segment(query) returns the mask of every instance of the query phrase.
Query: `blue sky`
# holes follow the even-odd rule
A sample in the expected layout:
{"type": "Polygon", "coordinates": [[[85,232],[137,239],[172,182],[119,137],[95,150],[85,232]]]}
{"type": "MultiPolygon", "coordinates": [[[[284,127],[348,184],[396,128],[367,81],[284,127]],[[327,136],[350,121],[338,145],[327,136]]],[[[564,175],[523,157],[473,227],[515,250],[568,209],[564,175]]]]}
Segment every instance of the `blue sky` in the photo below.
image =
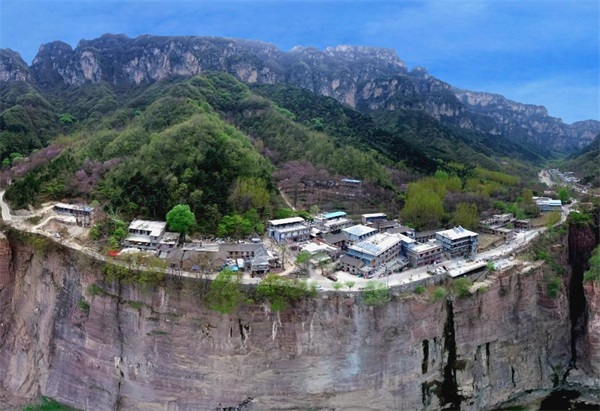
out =
{"type": "Polygon", "coordinates": [[[75,47],[80,40],[96,38],[105,33],[122,33],[132,37],[142,34],[167,35],[207,35],[254,39],[272,43],[286,51],[296,45],[314,46],[321,49],[340,44],[392,47],[409,67],[425,66],[432,75],[457,87],[501,94],[516,101],[547,106],[549,114],[569,122],[588,119],[599,120],[600,2],[596,0],[446,0],[417,1],[339,0],[335,1],[239,0],[197,1],[131,0],[0,0],[0,47],[18,51],[30,64],[41,44],[57,40],[65,41],[75,47]]]}

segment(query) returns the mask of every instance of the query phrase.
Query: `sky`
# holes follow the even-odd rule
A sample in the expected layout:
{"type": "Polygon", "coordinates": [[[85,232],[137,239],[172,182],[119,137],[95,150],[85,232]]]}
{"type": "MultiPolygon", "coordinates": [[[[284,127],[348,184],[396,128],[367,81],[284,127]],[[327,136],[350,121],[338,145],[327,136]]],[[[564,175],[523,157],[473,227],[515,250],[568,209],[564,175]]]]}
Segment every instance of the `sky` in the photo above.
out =
{"type": "Polygon", "coordinates": [[[417,66],[426,67],[430,74],[456,87],[499,94],[518,102],[545,106],[551,116],[558,117],[567,123],[589,119],[600,120],[600,0],[364,0],[299,0],[71,0],[0,0],[0,48],[9,48],[19,52],[29,65],[41,44],[61,40],[75,47],[80,40],[97,38],[105,33],[125,34],[132,38],[142,34],[218,36],[259,40],[271,43],[286,51],[297,45],[323,48],[344,44],[393,48],[410,69],[417,66]]]}

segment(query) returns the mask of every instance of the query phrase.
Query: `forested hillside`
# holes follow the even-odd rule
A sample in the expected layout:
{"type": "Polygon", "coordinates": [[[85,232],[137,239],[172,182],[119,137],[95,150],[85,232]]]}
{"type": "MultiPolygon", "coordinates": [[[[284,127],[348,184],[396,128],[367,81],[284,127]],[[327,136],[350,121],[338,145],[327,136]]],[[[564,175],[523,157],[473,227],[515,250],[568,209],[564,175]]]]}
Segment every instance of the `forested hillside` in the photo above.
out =
{"type": "Polygon", "coordinates": [[[591,144],[575,154],[568,157],[561,167],[566,170],[575,172],[577,176],[581,179],[581,183],[586,184],[590,184],[594,187],[600,187],[600,133],[591,144]]]}
{"type": "MultiPolygon", "coordinates": [[[[176,204],[189,204],[196,217],[199,232],[214,234],[225,222],[243,222],[246,232],[261,232],[264,219],[289,215],[278,188],[287,194],[294,206],[304,210],[311,207],[342,208],[351,211],[382,210],[398,216],[411,192],[406,184],[436,172],[444,188],[436,188],[435,219],[405,213],[407,221],[420,228],[435,222],[452,223],[459,203],[475,203],[480,211],[502,211],[515,201],[529,176],[535,176],[533,162],[542,158],[506,140],[502,143],[472,131],[448,128],[422,112],[405,110],[360,113],[330,98],[288,85],[247,85],[222,72],[183,78],[170,78],[148,85],[117,86],[101,83],[55,88],[41,92],[31,85],[19,81],[3,85],[3,125],[2,145],[3,180],[12,179],[6,198],[18,209],[45,201],[75,199],[100,206],[110,213],[128,218],[141,217],[160,219],[176,204]],[[359,189],[338,187],[344,178],[361,180],[359,189]],[[506,172],[524,177],[510,179],[506,172]]],[[[412,193],[427,185],[415,184],[412,193]]]]}

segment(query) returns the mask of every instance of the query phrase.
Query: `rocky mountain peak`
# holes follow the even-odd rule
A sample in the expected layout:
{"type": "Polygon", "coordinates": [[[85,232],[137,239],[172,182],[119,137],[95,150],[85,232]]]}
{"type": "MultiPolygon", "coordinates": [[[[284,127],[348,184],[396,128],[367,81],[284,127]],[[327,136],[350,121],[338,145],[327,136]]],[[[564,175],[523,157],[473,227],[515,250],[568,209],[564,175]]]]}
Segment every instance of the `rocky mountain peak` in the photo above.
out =
{"type": "Polygon", "coordinates": [[[0,49],[0,82],[30,81],[29,69],[26,63],[22,58],[20,54],[10,49],[0,49]]]}
{"type": "Polygon", "coordinates": [[[362,60],[370,60],[385,64],[400,71],[405,72],[406,70],[406,65],[397,55],[393,49],[373,47],[346,45],[339,45],[334,47],[329,47],[325,49],[325,53],[333,57],[342,59],[348,62],[359,62],[362,60]]]}

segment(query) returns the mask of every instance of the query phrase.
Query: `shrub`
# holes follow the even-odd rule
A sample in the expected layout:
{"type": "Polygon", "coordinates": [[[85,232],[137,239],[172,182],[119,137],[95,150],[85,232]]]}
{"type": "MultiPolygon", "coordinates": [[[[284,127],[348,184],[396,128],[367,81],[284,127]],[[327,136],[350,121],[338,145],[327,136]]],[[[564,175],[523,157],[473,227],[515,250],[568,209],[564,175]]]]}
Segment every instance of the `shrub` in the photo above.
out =
{"type": "Polygon", "coordinates": [[[425,287],[421,285],[419,285],[415,287],[414,292],[417,294],[423,294],[425,291],[425,287]]]}
{"type": "Polygon", "coordinates": [[[435,301],[440,300],[446,297],[448,293],[448,292],[445,288],[440,286],[441,287],[437,287],[433,292],[431,296],[435,301]]]}
{"type": "Polygon", "coordinates": [[[290,279],[286,279],[273,274],[269,274],[259,284],[256,289],[256,294],[258,298],[269,302],[270,306],[273,311],[281,311],[289,307],[291,303],[306,297],[314,297],[317,293],[315,288],[309,286],[305,280],[290,279]]]}
{"type": "Polygon", "coordinates": [[[589,262],[590,269],[584,273],[584,282],[600,282],[600,246],[598,246],[593,252],[589,262]]]}
{"type": "Polygon", "coordinates": [[[76,411],[75,409],[59,403],[51,399],[42,396],[41,402],[37,404],[24,407],[22,411],[76,411]]]}
{"type": "Polygon", "coordinates": [[[560,285],[560,277],[556,276],[554,276],[548,284],[547,287],[547,295],[552,298],[556,298],[558,296],[558,292],[560,285]]]}
{"type": "Polygon", "coordinates": [[[92,296],[97,296],[106,294],[106,293],[101,287],[94,283],[91,283],[87,288],[87,293],[92,296]]]}
{"type": "Polygon", "coordinates": [[[142,308],[144,304],[140,301],[128,301],[128,305],[133,308],[138,310],[142,308]]]}
{"type": "Polygon", "coordinates": [[[458,278],[460,279],[456,279],[453,283],[453,286],[454,290],[459,297],[465,297],[469,295],[470,295],[469,288],[473,285],[472,282],[465,278],[458,278]]]}
{"type": "Polygon", "coordinates": [[[78,307],[81,311],[88,312],[90,308],[89,302],[88,304],[85,300],[80,300],[78,303],[78,307]]]}
{"type": "Polygon", "coordinates": [[[390,298],[388,289],[383,283],[368,281],[362,293],[362,299],[365,304],[371,306],[379,306],[384,304],[388,302],[390,298]]]}

